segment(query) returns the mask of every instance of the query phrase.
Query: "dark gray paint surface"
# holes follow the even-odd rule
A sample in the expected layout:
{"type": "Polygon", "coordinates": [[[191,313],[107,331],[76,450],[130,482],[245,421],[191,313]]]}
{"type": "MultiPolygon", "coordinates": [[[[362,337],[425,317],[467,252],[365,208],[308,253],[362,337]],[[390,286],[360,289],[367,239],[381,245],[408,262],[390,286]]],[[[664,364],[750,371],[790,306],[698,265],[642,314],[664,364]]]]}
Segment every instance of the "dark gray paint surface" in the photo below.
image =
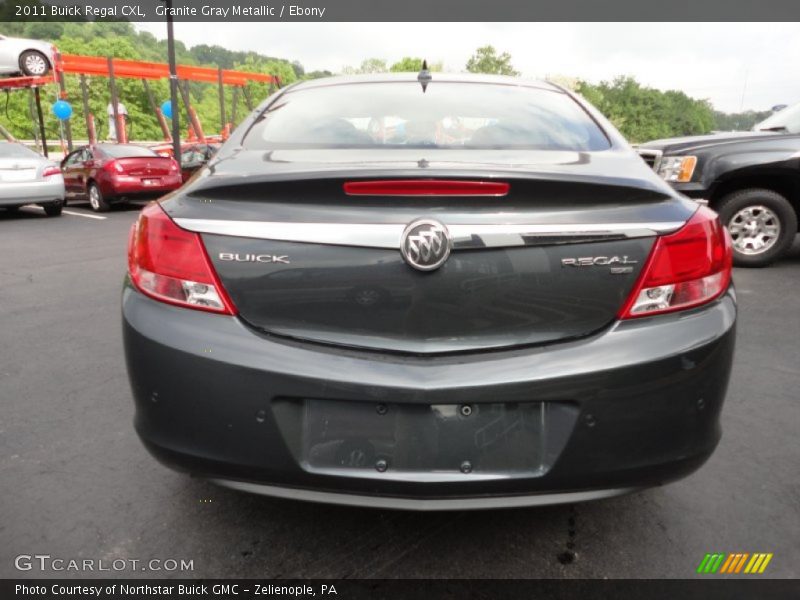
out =
{"type": "MultiPolygon", "coordinates": [[[[577,243],[529,248],[458,249],[437,271],[420,273],[408,268],[396,251],[305,243],[294,237],[288,242],[206,234],[204,240],[215,267],[245,322],[261,330],[292,338],[345,346],[424,354],[516,347],[586,337],[611,324],[627,297],[652,245],[652,238],[577,243]],[[630,261],[629,273],[611,275],[609,267],[563,268],[562,260],[598,256],[630,261]],[[286,261],[265,264],[219,260],[224,255],[266,254],[283,257],[286,261]]],[[[696,209],[652,172],[600,115],[592,115],[609,138],[609,149],[591,152],[534,150],[398,148],[255,150],[258,131],[243,122],[203,172],[162,204],[171,218],[302,223],[407,224],[422,217],[440,220],[444,225],[573,224],[607,225],[613,233],[617,223],[684,223],[696,209]],[[464,179],[507,182],[511,188],[503,197],[441,197],[349,196],[342,185],[352,180],[399,179],[464,179]]],[[[302,83],[268,99],[248,118],[252,120],[268,106],[294,94],[314,94],[314,86],[347,85],[347,78],[302,83]]],[[[357,246],[362,242],[342,224],[343,238],[357,246]]],[[[496,85],[518,85],[514,79],[484,78],[496,85]]],[[[382,81],[389,76],[375,75],[366,81],[382,81]]],[[[472,76],[448,75],[448,81],[472,76]]]]}
{"type": "Polygon", "coordinates": [[[294,243],[208,235],[203,238],[216,270],[243,318],[255,327],[275,334],[339,345],[386,349],[393,352],[436,353],[534,344],[589,335],[611,324],[627,297],[647,257],[653,238],[561,245],[536,248],[485,249],[453,252],[442,267],[430,273],[419,272],[405,263],[397,250],[294,243]],[[609,275],[610,267],[562,267],[562,259],[587,256],[623,257],[631,263],[628,273],[609,275]],[[281,255],[286,257],[290,264],[219,261],[220,253],[281,255]]]}
{"type": "MultiPolygon", "coordinates": [[[[800,491],[797,480],[800,448],[797,444],[797,342],[800,331],[795,298],[800,294],[800,241],[787,259],[766,270],[737,270],[735,274],[740,310],[735,364],[722,419],[724,434],[718,450],[700,471],[680,482],[623,498],[568,507],[490,512],[419,514],[319,506],[243,495],[181,476],[157,465],[142,447],[131,426],[132,404],[122,356],[118,307],[127,231],[136,214],[113,211],[106,222],[67,215],[51,220],[32,208],[13,217],[0,211],[0,398],[4,406],[0,420],[0,577],[20,576],[12,566],[16,554],[41,552],[64,557],[131,558],[173,557],[194,559],[194,576],[291,577],[692,577],[704,553],[712,551],[775,552],[767,573],[775,577],[800,577],[800,491]],[[576,560],[566,566],[558,561],[568,539],[568,518],[576,517],[576,560]]],[[[134,576],[155,576],[159,573],[128,573],[134,576]]]]}

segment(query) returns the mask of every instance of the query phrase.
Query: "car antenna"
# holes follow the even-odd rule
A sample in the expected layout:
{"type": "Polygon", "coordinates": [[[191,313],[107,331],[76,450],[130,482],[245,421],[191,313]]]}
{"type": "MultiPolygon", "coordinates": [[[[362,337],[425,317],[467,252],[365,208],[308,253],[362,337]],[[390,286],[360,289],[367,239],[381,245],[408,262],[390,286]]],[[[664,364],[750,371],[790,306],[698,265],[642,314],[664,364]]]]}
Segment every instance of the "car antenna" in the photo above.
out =
{"type": "Polygon", "coordinates": [[[422,67],[419,73],[417,78],[421,85],[424,94],[428,85],[432,80],[432,75],[428,69],[427,60],[423,60],[422,67]]]}

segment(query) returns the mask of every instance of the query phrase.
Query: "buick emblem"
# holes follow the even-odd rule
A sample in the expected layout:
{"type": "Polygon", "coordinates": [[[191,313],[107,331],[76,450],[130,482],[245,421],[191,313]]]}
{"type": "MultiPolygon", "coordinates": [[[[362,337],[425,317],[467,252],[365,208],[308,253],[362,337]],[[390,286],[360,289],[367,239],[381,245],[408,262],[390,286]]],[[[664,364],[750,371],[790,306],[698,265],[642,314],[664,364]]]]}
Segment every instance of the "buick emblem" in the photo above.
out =
{"type": "Polygon", "coordinates": [[[449,231],[445,225],[435,220],[422,219],[410,223],[405,229],[402,235],[400,247],[403,258],[411,266],[422,271],[431,271],[440,267],[448,258],[451,248],[451,240],[449,231]]]}

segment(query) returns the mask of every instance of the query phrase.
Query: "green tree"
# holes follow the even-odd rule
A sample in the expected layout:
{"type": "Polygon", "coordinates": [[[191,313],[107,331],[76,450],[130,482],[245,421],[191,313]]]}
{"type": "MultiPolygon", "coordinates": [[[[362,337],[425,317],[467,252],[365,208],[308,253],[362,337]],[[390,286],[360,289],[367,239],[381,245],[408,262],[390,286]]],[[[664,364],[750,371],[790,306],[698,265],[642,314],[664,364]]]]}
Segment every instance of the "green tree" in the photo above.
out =
{"type": "MultiPolygon", "coordinates": [[[[403,57],[401,60],[391,65],[389,70],[392,72],[419,72],[422,68],[423,62],[424,62],[422,58],[410,57],[403,57]]],[[[443,67],[442,62],[436,63],[428,63],[428,69],[433,72],[442,71],[443,67]]]]}
{"type": "Polygon", "coordinates": [[[303,79],[308,80],[320,78],[325,77],[329,77],[333,75],[332,71],[324,70],[314,70],[316,71],[306,72],[304,75],[303,79]]]}
{"type": "Polygon", "coordinates": [[[718,111],[714,111],[715,129],[722,131],[749,131],[757,124],[773,114],[771,110],[765,111],[753,111],[752,110],[739,113],[726,113],[718,111]]]}
{"type": "Polygon", "coordinates": [[[39,21],[35,22],[29,22],[25,23],[23,32],[19,36],[33,39],[53,39],[61,36],[64,29],[64,23],[48,21],[39,21]]]}
{"type": "Polygon", "coordinates": [[[358,67],[345,66],[341,72],[344,74],[369,74],[387,72],[388,70],[386,59],[373,58],[369,58],[362,61],[361,65],[358,67]]]}
{"type": "Polygon", "coordinates": [[[296,61],[292,61],[291,65],[295,73],[296,79],[303,79],[305,75],[305,71],[303,66],[300,62],[295,60],[296,61]]]}
{"type": "Polygon", "coordinates": [[[506,51],[498,55],[494,47],[489,45],[478,48],[476,51],[469,59],[466,65],[467,71],[471,73],[481,73],[517,76],[521,74],[514,69],[511,63],[511,56],[506,51]]]}
{"type": "MultiPolygon", "coordinates": [[[[32,22],[9,21],[0,23],[0,31],[7,34],[53,42],[63,54],[78,54],[166,63],[166,40],[158,39],[148,32],[137,32],[129,22],[32,22]]],[[[301,64],[252,52],[239,52],[216,46],[202,45],[191,48],[177,40],[176,51],[178,64],[199,65],[279,75],[283,85],[293,83],[304,70],[301,64]]],[[[124,103],[129,114],[130,135],[132,140],[161,140],[161,132],[141,81],[137,79],[117,78],[119,98],[124,103]]],[[[9,93],[7,110],[3,110],[2,123],[19,139],[31,139],[37,135],[35,121],[31,113],[30,93],[23,90],[9,93]]],[[[221,131],[217,85],[192,82],[188,88],[192,102],[207,135],[221,131]]],[[[87,77],[90,110],[95,116],[98,136],[103,139],[107,134],[106,108],[110,99],[108,79],[103,77],[87,77]]],[[[82,107],[82,97],[78,76],[67,74],[65,78],[67,97],[74,107],[70,122],[74,139],[86,138],[86,128],[82,107]]],[[[50,106],[57,98],[57,88],[51,85],[42,90],[46,134],[49,140],[58,139],[62,125],[51,113],[50,106]]],[[[149,81],[157,105],[169,98],[168,81],[164,79],[149,81]]],[[[249,84],[248,88],[255,104],[274,91],[275,87],[265,84],[249,84]]],[[[225,91],[228,119],[232,113],[233,88],[227,87],[225,91]]],[[[237,122],[247,114],[241,93],[238,102],[237,122]]],[[[187,131],[187,114],[179,102],[182,134],[187,131]]]]}
{"type": "Polygon", "coordinates": [[[633,77],[619,77],[612,82],[605,82],[595,85],[580,81],[576,90],[600,110],[632,143],[639,143],[660,138],[707,133],[713,129],[715,122],[712,107],[708,101],[690,98],[683,92],[672,90],[666,92],[640,85],[633,77]]]}

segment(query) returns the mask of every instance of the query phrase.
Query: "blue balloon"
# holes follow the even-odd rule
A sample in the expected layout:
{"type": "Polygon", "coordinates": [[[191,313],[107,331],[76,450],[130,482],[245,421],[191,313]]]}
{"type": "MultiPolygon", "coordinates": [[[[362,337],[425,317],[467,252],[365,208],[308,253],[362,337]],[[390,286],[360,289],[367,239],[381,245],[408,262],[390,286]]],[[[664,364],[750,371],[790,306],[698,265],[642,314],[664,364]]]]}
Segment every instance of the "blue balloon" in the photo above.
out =
{"type": "Polygon", "coordinates": [[[57,100],[52,106],[52,111],[55,116],[60,120],[64,120],[69,119],[73,111],[72,107],[70,103],[64,100],[57,100]]]}
{"type": "Polygon", "coordinates": [[[160,108],[163,115],[167,118],[171,119],[173,115],[172,104],[170,100],[165,100],[162,104],[160,108]]]}

